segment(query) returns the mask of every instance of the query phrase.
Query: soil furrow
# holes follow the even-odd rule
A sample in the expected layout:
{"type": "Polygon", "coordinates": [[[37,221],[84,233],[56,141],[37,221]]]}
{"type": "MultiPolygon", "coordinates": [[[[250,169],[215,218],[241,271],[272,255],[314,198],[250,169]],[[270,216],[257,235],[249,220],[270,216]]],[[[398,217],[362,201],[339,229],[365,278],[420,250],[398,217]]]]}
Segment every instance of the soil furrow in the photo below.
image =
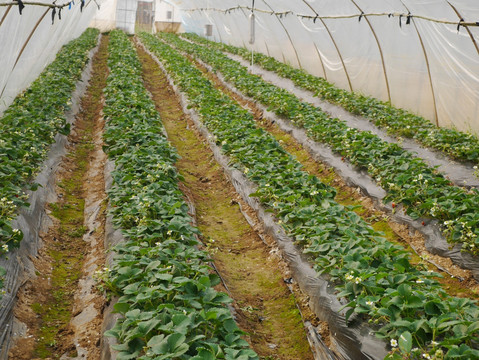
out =
{"type": "Polygon", "coordinates": [[[249,334],[248,339],[256,352],[266,359],[313,359],[296,302],[301,303],[303,314],[309,321],[318,322],[306,306],[307,299],[300,299],[300,292],[291,293],[284,281],[289,278],[286,265],[281,259],[278,251],[273,245],[273,240],[266,237],[264,243],[257,231],[251,227],[241,212],[240,206],[251,218],[255,217],[254,212],[240,199],[216,162],[210,150],[192,124],[183,113],[175,94],[168,84],[167,80],[152,58],[139,48],[140,58],[143,64],[145,84],[153,96],[172,145],[176,147],[182,158],[176,165],[184,179],[182,188],[195,205],[198,226],[203,235],[202,240],[211,255],[235,302],[234,305],[239,326],[249,334]]]}
{"type": "Polygon", "coordinates": [[[455,160],[440,151],[429,148],[412,138],[405,138],[388,133],[386,129],[374,125],[372,121],[359,115],[355,115],[349,112],[340,106],[321,99],[311,91],[302,88],[296,85],[292,80],[283,77],[256,64],[252,68],[248,61],[237,55],[229,53],[224,54],[242,65],[251,69],[252,73],[259,75],[266,81],[272,84],[288,91],[295,95],[303,101],[321,109],[332,116],[345,121],[349,127],[357,128],[362,131],[369,131],[381,138],[383,140],[392,143],[396,143],[405,150],[415,153],[420,158],[431,166],[436,167],[458,186],[479,187],[479,179],[473,175],[474,169],[470,166],[455,160]]]}
{"type": "Polygon", "coordinates": [[[103,235],[105,219],[103,166],[105,161],[105,155],[102,150],[102,131],[103,125],[100,121],[102,90],[105,85],[106,77],[107,39],[103,37],[97,53],[92,60],[93,72],[86,94],[82,99],[81,108],[68,139],[68,153],[63,159],[56,176],[57,192],[57,201],[48,205],[48,213],[53,223],[46,234],[41,234],[43,246],[34,262],[37,277],[28,280],[19,292],[18,304],[15,310],[16,317],[25,324],[25,335],[17,340],[9,354],[10,359],[100,359],[98,345],[100,341],[102,313],[106,298],[95,289],[94,271],[104,265],[103,235]]]}
{"type": "Polygon", "coordinates": [[[304,170],[317,177],[323,182],[334,187],[337,191],[336,201],[340,204],[354,206],[356,212],[377,230],[382,231],[390,241],[403,245],[411,254],[413,263],[426,263],[428,267],[443,274],[444,278],[438,279],[449,293],[455,296],[479,299],[479,286],[471,271],[466,270],[454,265],[451,259],[432,254],[426,250],[424,237],[417,231],[412,231],[405,225],[399,224],[394,221],[385,213],[375,207],[372,200],[362,195],[356,189],[349,186],[336,174],[332,168],[327,166],[316,159],[295,140],[293,136],[280,129],[278,125],[264,118],[263,111],[257,107],[255,103],[232,91],[220,78],[217,74],[208,70],[204,64],[191,56],[187,56],[205,75],[219,89],[252,113],[258,125],[272,134],[290,154],[294,155],[303,166],[304,170]]]}

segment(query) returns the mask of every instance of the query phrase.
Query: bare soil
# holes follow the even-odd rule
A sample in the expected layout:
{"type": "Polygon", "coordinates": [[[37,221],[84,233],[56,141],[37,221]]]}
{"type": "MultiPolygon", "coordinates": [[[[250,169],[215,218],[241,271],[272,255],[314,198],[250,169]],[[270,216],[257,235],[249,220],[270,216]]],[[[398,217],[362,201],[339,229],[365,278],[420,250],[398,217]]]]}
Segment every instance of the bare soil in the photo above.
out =
{"type": "Polygon", "coordinates": [[[33,259],[37,276],[27,281],[19,291],[15,315],[17,319],[25,324],[27,328],[26,336],[16,341],[9,354],[9,359],[100,359],[99,346],[101,335],[102,312],[106,301],[103,295],[96,291],[93,275],[95,270],[104,266],[104,256],[103,241],[105,216],[103,167],[105,160],[105,155],[102,150],[102,135],[103,124],[100,120],[102,90],[105,85],[107,70],[106,64],[108,39],[103,37],[99,50],[93,59],[93,72],[87,92],[81,103],[81,110],[74,123],[74,128],[69,136],[68,153],[63,159],[56,178],[58,199],[55,203],[49,204],[48,212],[53,224],[46,233],[41,235],[43,245],[36,259],[33,259]]]}
{"type": "Polygon", "coordinates": [[[204,245],[211,255],[215,265],[224,283],[223,287],[235,301],[234,308],[239,326],[248,333],[247,340],[258,354],[265,359],[313,359],[307,339],[301,315],[315,324],[319,323],[307,306],[307,301],[294,284],[289,290],[285,280],[290,278],[287,266],[281,258],[280,251],[275,246],[273,240],[263,234],[260,225],[251,227],[241,211],[242,210],[254,224],[258,224],[254,211],[243,202],[214,159],[211,151],[193,124],[184,114],[177,98],[164,76],[153,59],[140,48],[138,48],[144,71],[144,81],[154,100],[160,113],[170,141],[182,157],[177,163],[177,167],[184,178],[182,189],[195,206],[197,224],[201,232],[204,245]]]}

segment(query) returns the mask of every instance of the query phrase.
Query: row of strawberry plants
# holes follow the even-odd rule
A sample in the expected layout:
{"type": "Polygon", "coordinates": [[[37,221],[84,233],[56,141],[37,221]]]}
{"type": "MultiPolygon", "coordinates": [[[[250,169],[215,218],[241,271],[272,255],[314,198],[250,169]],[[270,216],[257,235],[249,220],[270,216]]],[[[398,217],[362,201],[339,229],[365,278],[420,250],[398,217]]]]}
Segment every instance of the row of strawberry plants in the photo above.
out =
{"type": "MultiPolygon", "coordinates": [[[[476,136],[452,129],[438,127],[422,117],[392,106],[390,103],[381,101],[375,98],[337,88],[332,84],[322,78],[314,76],[301,69],[296,69],[271,57],[260,53],[255,53],[255,63],[267,70],[275,72],[282,77],[290,79],[299,87],[311,91],[317,96],[332,103],[339,105],[354,114],[363,116],[377,126],[386,128],[389,133],[415,139],[427,146],[443,152],[458,160],[469,161],[479,164],[479,140],[476,136]]],[[[219,50],[229,52],[240,56],[247,60],[251,59],[251,52],[246,49],[208,40],[194,34],[184,34],[189,39],[213,47],[219,50]]]]}
{"type": "Polygon", "coordinates": [[[445,293],[434,278],[438,274],[413,267],[409,261],[409,253],[399,246],[390,243],[349,208],[334,202],[335,190],[302,170],[300,165],[269,133],[256,126],[253,116],[223,94],[196,68],[177,51],[154,36],[142,32],[141,40],[161,61],[180,89],[187,95],[192,106],[200,116],[203,123],[215,137],[217,143],[235,166],[257,185],[256,197],[277,216],[278,221],[312,259],[316,270],[321,273],[327,273],[338,291],[338,297],[348,299],[346,318],[356,313],[380,325],[377,336],[389,339],[394,349],[391,355],[395,358],[408,355],[414,358],[424,354],[428,356],[447,350],[446,358],[457,356],[479,356],[479,351],[472,349],[479,325],[479,309],[473,301],[451,297],[445,293]]]}
{"type": "Polygon", "coordinates": [[[114,265],[107,275],[107,286],[119,299],[114,309],[123,316],[106,335],[115,337],[120,344],[113,347],[119,351],[118,359],[259,359],[255,353],[241,337],[243,333],[237,326],[227,305],[231,300],[226,294],[216,291],[213,287],[219,283],[219,278],[207,264],[209,260],[206,252],[199,249],[198,230],[192,226],[187,206],[178,187],[179,175],[174,166],[178,156],[165,137],[164,130],[154,104],[144,87],[141,76],[141,64],[133,46],[125,33],[118,31],[111,31],[108,64],[111,72],[104,92],[106,100],[104,111],[107,122],[104,136],[109,158],[115,162],[116,170],[112,173],[113,185],[108,192],[113,222],[124,234],[126,242],[115,247],[117,254],[114,265]]]}
{"type": "Polygon", "coordinates": [[[305,128],[308,132],[308,136],[319,142],[325,142],[356,166],[367,171],[388,193],[386,200],[405,205],[406,213],[415,218],[426,216],[440,221],[445,235],[451,243],[463,243],[463,250],[479,255],[479,214],[476,207],[479,202],[479,192],[476,188],[470,191],[451,185],[450,181],[411,153],[394,144],[388,143],[372,133],[350,128],[344,122],[329,117],[326,113],[311,105],[301,101],[294,95],[283,89],[264,81],[261,77],[249,73],[247,68],[216,50],[185,41],[172,34],[164,34],[162,37],[182,50],[199,57],[219,71],[242,92],[264,104],[278,115],[288,117],[294,123],[305,128]]]}
{"type": "Polygon", "coordinates": [[[37,185],[31,183],[32,179],[39,173],[41,164],[45,160],[49,147],[55,140],[56,133],[69,134],[69,128],[66,121],[65,112],[69,109],[71,96],[86,64],[89,60],[89,52],[96,45],[99,31],[94,29],[88,29],[77,39],[72,41],[61,49],[54,60],[31,85],[28,89],[18,96],[0,119],[0,253],[5,253],[10,249],[18,246],[23,236],[21,231],[12,227],[12,221],[21,207],[28,206],[27,197],[23,190],[35,190],[37,185]]]}

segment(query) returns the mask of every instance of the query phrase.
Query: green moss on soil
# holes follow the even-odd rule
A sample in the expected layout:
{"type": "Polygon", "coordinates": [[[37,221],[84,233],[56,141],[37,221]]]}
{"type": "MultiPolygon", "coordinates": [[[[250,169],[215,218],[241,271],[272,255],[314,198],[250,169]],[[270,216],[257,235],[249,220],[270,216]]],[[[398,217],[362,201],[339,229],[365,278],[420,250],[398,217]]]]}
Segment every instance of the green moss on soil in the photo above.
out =
{"type": "Polygon", "coordinates": [[[144,68],[144,79],[156,102],[172,145],[176,147],[182,158],[178,162],[177,166],[184,179],[184,187],[191,193],[196,207],[198,227],[203,235],[203,239],[228,287],[237,303],[238,310],[241,314],[239,321],[242,328],[249,332],[249,338],[255,351],[264,359],[295,359],[312,360],[312,356],[300,315],[294,297],[283,282],[283,276],[278,267],[278,260],[269,254],[269,250],[249,225],[242,214],[237,203],[231,200],[234,196],[232,185],[226,182],[219,166],[214,160],[211,152],[192,130],[188,129],[183,115],[174,98],[168,92],[164,77],[160,74],[156,65],[146,54],[140,51],[140,55],[144,68]],[[275,349],[269,348],[270,343],[277,345],[275,349]]]}
{"type": "Polygon", "coordinates": [[[64,191],[63,197],[61,202],[50,204],[51,215],[59,220],[58,231],[59,238],[50,245],[48,254],[52,260],[51,287],[49,301],[40,307],[36,303],[32,308],[41,318],[41,326],[37,335],[38,340],[35,348],[34,355],[41,358],[59,358],[54,353],[58,341],[62,341],[60,333],[70,323],[74,291],[82,272],[84,244],[82,237],[87,229],[83,226],[84,212],[84,201],[81,197],[82,189],[82,182],[76,179],[82,179],[86,171],[86,166],[77,164],[86,156],[83,143],[79,143],[71,152],[72,165],[71,170],[62,183],[64,191]],[[83,151],[76,152],[77,148],[83,151]]]}
{"type": "MultiPolygon", "coordinates": [[[[82,196],[83,180],[88,167],[89,155],[94,148],[92,138],[94,123],[100,103],[105,76],[99,74],[105,73],[107,50],[107,43],[103,40],[97,57],[104,60],[95,60],[92,78],[82,107],[82,111],[75,128],[77,141],[66,157],[64,177],[58,185],[61,195],[60,202],[49,204],[51,215],[57,219],[59,224],[56,230],[56,236],[48,247],[48,254],[52,261],[51,284],[50,294],[46,303],[35,303],[31,305],[32,309],[41,319],[41,324],[36,336],[37,340],[33,356],[37,358],[59,359],[62,354],[56,352],[57,347],[62,344],[64,337],[64,332],[67,328],[72,316],[73,297],[78,281],[82,274],[83,255],[86,250],[86,244],[82,238],[86,231],[84,224],[84,208],[85,202],[82,196]]],[[[71,352],[68,356],[76,356],[76,352],[71,352]]]]}

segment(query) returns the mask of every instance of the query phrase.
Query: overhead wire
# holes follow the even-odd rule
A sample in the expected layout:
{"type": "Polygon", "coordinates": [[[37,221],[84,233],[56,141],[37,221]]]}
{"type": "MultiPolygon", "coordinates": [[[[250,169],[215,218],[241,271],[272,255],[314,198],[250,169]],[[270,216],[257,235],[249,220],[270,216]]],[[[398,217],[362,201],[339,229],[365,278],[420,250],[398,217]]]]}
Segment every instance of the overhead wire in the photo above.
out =
{"type": "Polygon", "coordinates": [[[61,8],[59,9],[69,6],[74,2],[72,1],[61,4],[52,3],[48,3],[29,1],[19,1],[21,2],[16,1],[12,1],[10,2],[0,2],[0,6],[13,6],[22,4],[27,5],[31,5],[47,7],[54,8],[61,8]]]}
{"type": "Polygon", "coordinates": [[[370,17],[374,16],[379,17],[383,16],[392,17],[399,17],[400,21],[400,25],[402,25],[402,18],[406,18],[406,25],[409,25],[412,19],[414,18],[442,24],[454,25],[458,27],[479,27],[479,21],[475,22],[467,22],[462,19],[455,21],[434,18],[422,15],[417,15],[409,13],[393,12],[375,12],[366,13],[362,12],[357,14],[341,15],[311,15],[296,13],[290,10],[284,11],[279,11],[267,10],[255,8],[248,6],[239,5],[237,6],[224,9],[218,8],[199,8],[183,9],[181,10],[187,12],[204,11],[206,10],[211,11],[222,12],[226,14],[235,11],[243,9],[271,15],[275,15],[281,18],[291,15],[304,19],[312,19],[315,23],[317,19],[327,20],[328,19],[342,19],[370,17]]]}
{"type": "MultiPolygon", "coordinates": [[[[31,5],[36,6],[47,7],[55,9],[60,9],[60,10],[66,7],[72,8],[70,7],[75,4],[73,0],[71,1],[60,4],[57,4],[55,0],[51,3],[31,1],[16,0],[14,1],[4,2],[0,2],[0,6],[20,6],[18,7],[22,9],[27,5],[31,5]]],[[[85,5],[85,0],[80,0],[82,10],[85,5]]],[[[97,0],[93,0],[96,5],[97,5],[98,9],[100,9],[100,5],[97,0]]]]}

